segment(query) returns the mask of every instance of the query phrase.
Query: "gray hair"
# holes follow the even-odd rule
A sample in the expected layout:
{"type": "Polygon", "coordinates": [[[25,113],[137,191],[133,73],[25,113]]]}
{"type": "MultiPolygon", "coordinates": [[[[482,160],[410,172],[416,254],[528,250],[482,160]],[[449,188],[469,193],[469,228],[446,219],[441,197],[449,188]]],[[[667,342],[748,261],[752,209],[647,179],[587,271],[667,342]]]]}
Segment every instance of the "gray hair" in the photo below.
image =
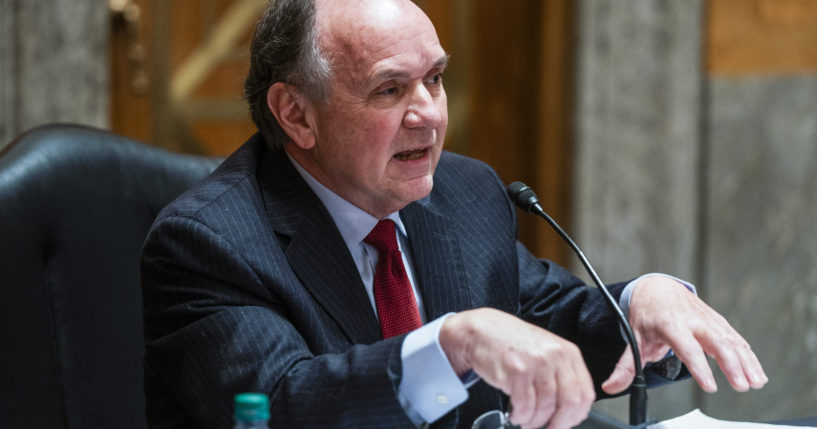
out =
{"type": "Polygon", "coordinates": [[[250,106],[251,117],[271,148],[278,149],[289,139],[268,108],[266,97],[269,88],[276,82],[282,82],[296,87],[307,97],[313,101],[324,102],[328,96],[331,71],[330,63],[321,50],[315,23],[316,11],[314,0],[271,0],[257,25],[252,40],[250,52],[250,67],[244,86],[244,96],[250,106]]]}

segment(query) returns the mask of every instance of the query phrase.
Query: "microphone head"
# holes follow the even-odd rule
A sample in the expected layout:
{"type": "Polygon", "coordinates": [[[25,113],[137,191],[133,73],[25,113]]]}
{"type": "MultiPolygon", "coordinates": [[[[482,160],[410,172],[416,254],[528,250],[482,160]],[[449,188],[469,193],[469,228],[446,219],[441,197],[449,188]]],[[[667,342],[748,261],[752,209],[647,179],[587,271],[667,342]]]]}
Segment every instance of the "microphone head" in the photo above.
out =
{"type": "Polygon", "coordinates": [[[508,197],[521,209],[527,212],[533,212],[535,208],[539,203],[538,199],[534,191],[523,183],[517,181],[510,184],[507,188],[508,197]]]}

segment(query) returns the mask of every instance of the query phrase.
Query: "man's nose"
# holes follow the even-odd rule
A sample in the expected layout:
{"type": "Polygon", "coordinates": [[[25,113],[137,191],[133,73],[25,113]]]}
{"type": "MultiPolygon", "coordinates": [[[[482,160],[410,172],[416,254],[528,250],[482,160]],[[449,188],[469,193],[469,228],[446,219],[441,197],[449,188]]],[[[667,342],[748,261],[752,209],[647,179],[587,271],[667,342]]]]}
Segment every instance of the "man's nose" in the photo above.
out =
{"type": "Polygon", "coordinates": [[[444,96],[440,87],[441,93],[434,96],[424,84],[420,83],[413,88],[410,101],[406,112],[403,119],[404,126],[408,128],[417,128],[422,127],[431,128],[435,128],[439,125],[443,118],[441,103],[444,103],[444,99],[439,99],[444,96]]]}

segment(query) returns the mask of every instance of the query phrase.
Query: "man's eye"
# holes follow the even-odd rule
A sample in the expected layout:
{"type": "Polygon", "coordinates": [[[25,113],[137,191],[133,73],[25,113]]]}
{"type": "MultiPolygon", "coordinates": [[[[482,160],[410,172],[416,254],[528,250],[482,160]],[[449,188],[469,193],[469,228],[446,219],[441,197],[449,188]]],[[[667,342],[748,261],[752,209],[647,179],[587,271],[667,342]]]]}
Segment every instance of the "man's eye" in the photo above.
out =
{"type": "Polygon", "coordinates": [[[385,95],[385,96],[397,94],[398,90],[399,89],[395,86],[391,86],[381,90],[376,93],[379,95],[385,95]]]}
{"type": "Polygon", "coordinates": [[[443,73],[437,73],[429,78],[428,81],[431,84],[435,84],[433,85],[439,84],[442,82],[443,78],[443,73]]]}

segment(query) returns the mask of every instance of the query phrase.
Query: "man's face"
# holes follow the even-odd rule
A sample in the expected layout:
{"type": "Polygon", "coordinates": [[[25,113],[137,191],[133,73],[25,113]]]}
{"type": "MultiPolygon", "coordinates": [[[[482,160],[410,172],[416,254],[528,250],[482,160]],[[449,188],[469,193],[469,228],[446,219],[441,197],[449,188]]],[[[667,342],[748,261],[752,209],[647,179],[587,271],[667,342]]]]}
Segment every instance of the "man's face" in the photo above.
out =
{"type": "Polygon", "coordinates": [[[319,2],[317,21],[323,49],[331,58],[333,66],[329,97],[327,103],[311,103],[306,116],[311,116],[316,134],[315,145],[299,160],[310,173],[340,196],[377,217],[399,210],[411,202],[425,197],[432,189],[434,171],[440,156],[447,125],[447,101],[442,82],[447,56],[440,44],[432,24],[423,13],[408,1],[373,0],[352,5],[347,2],[319,2]]]}

